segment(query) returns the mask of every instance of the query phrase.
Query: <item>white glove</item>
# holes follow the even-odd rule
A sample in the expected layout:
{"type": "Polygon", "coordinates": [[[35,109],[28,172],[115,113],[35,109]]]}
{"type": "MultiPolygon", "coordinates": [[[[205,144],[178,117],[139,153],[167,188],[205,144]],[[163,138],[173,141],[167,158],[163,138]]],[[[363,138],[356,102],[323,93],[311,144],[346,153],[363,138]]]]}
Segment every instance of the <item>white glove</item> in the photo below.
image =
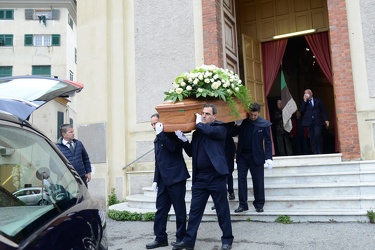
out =
{"type": "Polygon", "coordinates": [[[271,159],[267,159],[266,162],[266,164],[268,168],[268,170],[271,170],[273,166],[273,161],[271,159]]]}
{"type": "Polygon", "coordinates": [[[184,142],[188,141],[188,140],[182,131],[178,130],[176,131],[175,132],[175,133],[178,138],[179,139],[184,142]]]}
{"type": "Polygon", "coordinates": [[[155,192],[157,192],[158,191],[157,182],[153,182],[152,186],[152,190],[155,192]]]}
{"type": "Polygon", "coordinates": [[[200,123],[201,121],[202,123],[202,116],[200,114],[196,113],[195,116],[196,114],[196,124],[200,123]]]}
{"type": "Polygon", "coordinates": [[[157,135],[163,131],[163,124],[159,122],[155,124],[155,128],[156,134],[157,135]]]}

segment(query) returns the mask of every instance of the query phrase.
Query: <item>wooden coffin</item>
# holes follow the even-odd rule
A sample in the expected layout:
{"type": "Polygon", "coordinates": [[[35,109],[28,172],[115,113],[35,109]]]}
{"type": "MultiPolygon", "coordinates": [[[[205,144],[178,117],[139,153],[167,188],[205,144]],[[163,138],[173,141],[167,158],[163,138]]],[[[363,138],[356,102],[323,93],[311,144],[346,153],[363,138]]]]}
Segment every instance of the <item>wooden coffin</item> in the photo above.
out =
{"type": "Polygon", "coordinates": [[[229,122],[237,120],[246,118],[246,111],[238,100],[237,104],[240,116],[241,117],[236,117],[233,115],[231,115],[230,108],[227,103],[219,99],[199,100],[191,98],[187,98],[180,102],[165,102],[155,107],[160,117],[159,121],[164,124],[164,132],[173,132],[177,130],[180,130],[184,132],[189,132],[195,129],[195,119],[196,121],[195,113],[201,114],[203,107],[205,103],[211,103],[216,106],[218,111],[216,116],[216,120],[225,122],[229,122]]]}

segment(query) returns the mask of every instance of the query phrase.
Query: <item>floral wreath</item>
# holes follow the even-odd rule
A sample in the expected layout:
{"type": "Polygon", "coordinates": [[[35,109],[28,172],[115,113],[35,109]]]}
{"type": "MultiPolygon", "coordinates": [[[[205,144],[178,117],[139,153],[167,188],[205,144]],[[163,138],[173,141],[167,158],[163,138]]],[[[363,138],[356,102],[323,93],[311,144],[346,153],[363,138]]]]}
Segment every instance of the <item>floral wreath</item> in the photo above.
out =
{"type": "Polygon", "coordinates": [[[239,78],[240,77],[231,70],[220,68],[214,65],[203,65],[188,72],[183,73],[176,78],[173,83],[174,88],[164,93],[166,96],[165,101],[169,100],[173,102],[181,101],[185,98],[194,97],[197,99],[214,98],[218,98],[228,103],[228,105],[231,109],[231,113],[237,117],[240,115],[235,100],[236,97],[247,111],[252,100],[250,94],[246,87],[239,78]]]}

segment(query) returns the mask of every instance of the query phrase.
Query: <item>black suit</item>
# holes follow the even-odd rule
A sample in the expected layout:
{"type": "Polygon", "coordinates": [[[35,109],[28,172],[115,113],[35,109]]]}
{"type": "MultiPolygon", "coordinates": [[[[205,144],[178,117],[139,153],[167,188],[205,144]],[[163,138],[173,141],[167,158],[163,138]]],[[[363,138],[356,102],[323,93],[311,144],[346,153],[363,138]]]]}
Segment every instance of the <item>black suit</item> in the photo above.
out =
{"type": "Polygon", "coordinates": [[[227,130],[227,134],[225,144],[225,151],[226,159],[228,166],[229,173],[227,177],[227,185],[228,193],[234,193],[233,182],[233,175],[232,175],[234,171],[234,159],[236,151],[236,146],[233,137],[233,133],[235,125],[235,123],[233,122],[228,122],[230,123],[225,123],[225,126],[227,130]]]}
{"type": "Polygon", "coordinates": [[[221,122],[214,122],[210,124],[197,123],[196,130],[193,134],[192,141],[190,145],[190,151],[186,150],[189,156],[192,156],[193,173],[192,184],[192,197],[188,224],[185,237],[182,241],[188,245],[194,247],[197,235],[198,228],[202,219],[209,196],[211,195],[215,206],[219,224],[223,234],[221,238],[222,244],[227,244],[232,245],[233,239],[229,205],[227,197],[226,179],[229,172],[224,151],[226,134],[226,129],[221,122]],[[206,152],[207,161],[202,162],[200,157],[202,149],[206,152]],[[211,165],[211,169],[204,171],[200,170],[202,165],[207,166],[211,165]]]}
{"type": "Polygon", "coordinates": [[[326,111],[324,105],[321,100],[317,98],[312,99],[313,104],[309,101],[302,101],[300,108],[300,110],[303,114],[302,126],[307,127],[308,132],[313,153],[315,154],[319,154],[323,153],[323,147],[322,128],[325,122],[328,121],[328,116],[326,111]]]}
{"type": "Polygon", "coordinates": [[[264,166],[265,160],[270,159],[272,160],[272,145],[270,133],[271,129],[270,130],[271,123],[259,116],[255,122],[248,119],[243,120],[241,125],[238,128],[238,147],[236,157],[238,176],[239,207],[246,209],[248,209],[248,203],[247,176],[249,169],[252,177],[254,198],[253,205],[256,209],[263,208],[265,202],[264,179],[264,166]]]}
{"type": "Polygon", "coordinates": [[[168,242],[166,230],[168,215],[172,204],[174,209],[176,217],[176,240],[180,241],[186,233],[186,206],[185,201],[186,185],[186,181],[190,176],[187,170],[182,151],[182,144],[181,142],[174,133],[167,133],[161,132],[156,137],[154,141],[155,159],[155,165],[154,182],[157,182],[158,189],[157,193],[156,206],[157,211],[155,215],[154,228],[155,240],[160,243],[168,242]]]}

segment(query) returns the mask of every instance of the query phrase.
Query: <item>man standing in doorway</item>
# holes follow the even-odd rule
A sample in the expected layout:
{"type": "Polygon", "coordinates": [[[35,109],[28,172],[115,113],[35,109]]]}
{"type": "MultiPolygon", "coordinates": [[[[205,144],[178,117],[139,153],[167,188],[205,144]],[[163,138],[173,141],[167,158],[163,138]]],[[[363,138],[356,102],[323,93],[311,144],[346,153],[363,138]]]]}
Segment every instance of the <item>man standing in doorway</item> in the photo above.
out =
{"type": "Polygon", "coordinates": [[[280,156],[289,156],[293,155],[292,145],[291,140],[290,133],[288,132],[284,129],[283,118],[282,109],[283,111],[283,105],[282,100],[278,100],[277,103],[277,108],[274,113],[274,123],[276,127],[276,138],[278,151],[280,156]]]}
{"type": "Polygon", "coordinates": [[[253,205],[257,212],[264,212],[263,207],[265,203],[264,178],[264,164],[265,162],[270,170],[273,164],[272,157],[272,145],[270,133],[271,122],[270,122],[259,116],[260,110],[260,105],[256,103],[250,104],[249,119],[244,119],[238,129],[238,146],[236,158],[237,165],[238,179],[239,206],[234,212],[239,213],[248,210],[248,202],[247,176],[249,169],[252,177],[254,197],[253,205]]]}
{"type": "Polygon", "coordinates": [[[88,154],[82,142],[74,138],[75,134],[74,133],[73,125],[67,124],[63,124],[60,128],[61,137],[58,140],[56,145],[59,149],[65,156],[73,166],[77,172],[80,176],[87,188],[87,184],[91,179],[91,171],[92,173],[91,165],[88,154]]]}
{"type": "Polygon", "coordinates": [[[300,107],[300,110],[303,114],[303,118],[302,125],[307,128],[312,150],[314,154],[323,154],[323,140],[322,131],[324,124],[327,129],[329,126],[328,116],[323,103],[319,98],[313,98],[313,93],[310,89],[306,89],[304,92],[303,100],[300,107]]]}
{"type": "Polygon", "coordinates": [[[174,209],[176,217],[176,240],[177,242],[181,241],[185,234],[186,228],[186,206],[185,202],[186,186],[186,179],[190,178],[182,152],[183,144],[188,144],[187,139],[183,142],[180,141],[174,133],[167,133],[163,132],[163,124],[159,122],[159,115],[157,113],[151,116],[151,125],[156,133],[156,137],[154,141],[155,161],[155,168],[152,189],[157,192],[156,205],[157,213],[156,211],[154,222],[154,228],[155,240],[145,246],[148,249],[152,249],[165,246],[168,246],[168,237],[166,230],[168,214],[172,205],[174,209]]]}
{"type": "MultiPolygon", "coordinates": [[[[203,110],[202,115],[196,114],[196,129],[193,135],[191,143],[190,152],[186,151],[189,156],[192,156],[193,173],[192,182],[192,196],[188,224],[185,236],[181,242],[171,244],[177,249],[194,249],[199,225],[203,216],[206,204],[210,195],[213,199],[216,210],[218,220],[222,233],[221,241],[222,243],[222,250],[228,250],[232,248],[233,239],[229,205],[227,197],[227,176],[229,173],[224,150],[227,132],[223,122],[216,121],[217,107],[212,104],[205,104],[203,110]]],[[[181,131],[176,131],[176,135],[182,140],[187,140],[181,131]]]]}

